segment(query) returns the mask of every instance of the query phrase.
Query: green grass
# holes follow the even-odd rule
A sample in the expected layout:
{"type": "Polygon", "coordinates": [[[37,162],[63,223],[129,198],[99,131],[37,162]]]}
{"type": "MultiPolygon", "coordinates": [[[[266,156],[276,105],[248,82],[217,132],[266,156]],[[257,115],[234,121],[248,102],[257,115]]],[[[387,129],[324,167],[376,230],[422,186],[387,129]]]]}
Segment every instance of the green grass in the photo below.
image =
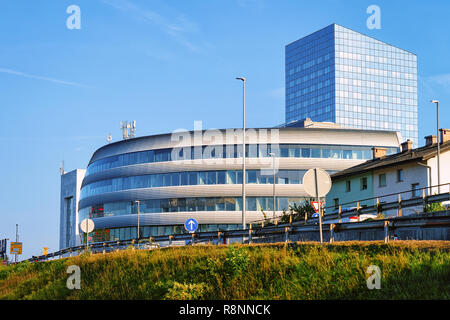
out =
{"type": "Polygon", "coordinates": [[[190,246],[148,251],[127,250],[108,254],[87,255],[33,264],[26,263],[0,268],[0,299],[270,299],[446,299],[450,299],[450,243],[446,241],[405,242],[398,241],[387,245],[380,242],[348,242],[323,245],[309,243],[221,246],[190,246]],[[81,270],[81,290],[70,290],[65,286],[69,275],[65,272],[69,265],[78,265],[81,270]],[[381,270],[381,290],[368,290],[366,269],[371,265],[377,265],[381,270]]]}

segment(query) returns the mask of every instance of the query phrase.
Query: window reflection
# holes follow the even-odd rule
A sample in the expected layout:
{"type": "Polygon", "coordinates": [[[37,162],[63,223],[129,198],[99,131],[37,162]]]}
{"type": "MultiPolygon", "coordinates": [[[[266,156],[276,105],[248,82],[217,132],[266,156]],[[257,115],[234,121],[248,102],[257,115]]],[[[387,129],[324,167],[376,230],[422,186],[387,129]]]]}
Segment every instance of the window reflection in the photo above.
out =
{"type": "MultiPolygon", "coordinates": [[[[242,156],[242,145],[219,145],[217,146],[191,147],[151,150],[113,156],[98,160],[88,166],[86,175],[88,175],[99,172],[118,167],[143,163],[161,162],[181,160],[200,159],[206,159],[237,158],[242,156]]],[[[274,152],[277,156],[283,157],[328,158],[342,158],[341,154],[343,147],[345,150],[344,159],[364,159],[368,160],[372,158],[371,146],[343,146],[335,148],[330,146],[313,146],[280,144],[280,145],[251,144],[246,146],[247,153],[247,157],[255,158],[262,157],[268,157],[270,152],[274,152]],[[334,149],[334,153],[329,150],[334,149]]],[[[395,153],[400,150],[395,147],[387,147],[387,155],[395,153]]]]}
{"type": "MultiPolygon", "coordinates": [[[[81,198],[83,198],[105,193],[114,192],[131,189],[164,187],[194,185],[238,184],[242,183],[242,170],[236,170],[234,171],[212,171],[190,172],[173,173],[155,174],[139,176],[134,176],[97,181],[83,186],[81,193],[81,198]]],[[[276,174],[276,184],[301,184],[303,175],[307,170],[279,170],[276,174]]],[[[260,170],[246,170],[246,183],[253,184],[262,184],[273,183],[273,174],[263,175],[260,170]]]]}
{"type": "MultiPolygon", "coordinates": [[[[242,197],[201,197],[197,198],[174,198],[162,199],[140,200],[139,210],[140,214],[151,213],[191,212],[200,211],[241,211],[242,201],[242,197]]],[[[107,216],[119,216],[124,215],[137,214],[137,206],[135,201],[123,201],[91,206],[84,208],[79,211],[80,221],[86,218],[97,218],[107,216]]],[[[246,197],[247,210],[252,211],[267,211],[273,210],[273,197],[246,197]]],[[[288,210],[290,205],[294,203],[301,203],[305,201],[305,198],[299,197],[277,197],[277,210],[281,211],[285,209],[288,210]]]]}

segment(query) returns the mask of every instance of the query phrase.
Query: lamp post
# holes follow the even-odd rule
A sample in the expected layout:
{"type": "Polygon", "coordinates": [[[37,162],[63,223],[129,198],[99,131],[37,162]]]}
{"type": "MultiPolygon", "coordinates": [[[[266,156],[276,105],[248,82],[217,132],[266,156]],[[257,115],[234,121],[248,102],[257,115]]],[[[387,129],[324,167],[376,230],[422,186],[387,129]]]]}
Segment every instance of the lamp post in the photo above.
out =
{"type": "Polygon", "coordinates": [[[431,100],[431,103],[435,103],[436,105],[436,119],[437,129],[436,127],[437,133],[437,172],[438,188],[438,192],[440,195],[440,148],[439,129],[439,101],[437,100],[431,100]]]}
{"type": "Polygon", "coordinates": [[[276,203],[275,198],[275,154],[273,153],[269,153],[273,160],[273,219],[275,220],[276,203]]]}
{"type": "Polygon", "coordinates": [[[139,220],[140,216],[140,202],[141,201],[137,200],[134,202],[137,203],[137,212],[138,216],[137,225],[137,238],[139,241],[140,235],[140,218],[139,220]]]}
{"type": "Polygon", "coordinates": [[[243,155],[241,156],[243,157],[242,170],[242,222],[243,228],[245,231],[246,227],[246,195],[245,191],[246,177],[246,167],[245,160],[246,156],[245,139],[245,83],[246,79],[242,77],[237,77],[236,80],[241,80],[243,84],[243,132],[242,151],[243,155]]]}

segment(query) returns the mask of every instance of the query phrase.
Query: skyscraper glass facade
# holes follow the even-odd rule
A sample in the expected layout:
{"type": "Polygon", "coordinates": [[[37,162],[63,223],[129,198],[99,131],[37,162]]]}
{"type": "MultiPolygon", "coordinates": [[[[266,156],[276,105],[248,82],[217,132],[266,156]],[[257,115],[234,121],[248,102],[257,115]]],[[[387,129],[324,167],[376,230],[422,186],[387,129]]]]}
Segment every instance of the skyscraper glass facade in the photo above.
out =
{"type": "Polygon", "coordinates": [[[403,140],[410,139],[416,146],[418,141],[417,94],[417,56],[413,54],[336,24],[333,24],[286,46],[286,124],[309,117],[314,121],[329,121],[337,123],[345,127],[374,130],[400,131],[403,140]]]}

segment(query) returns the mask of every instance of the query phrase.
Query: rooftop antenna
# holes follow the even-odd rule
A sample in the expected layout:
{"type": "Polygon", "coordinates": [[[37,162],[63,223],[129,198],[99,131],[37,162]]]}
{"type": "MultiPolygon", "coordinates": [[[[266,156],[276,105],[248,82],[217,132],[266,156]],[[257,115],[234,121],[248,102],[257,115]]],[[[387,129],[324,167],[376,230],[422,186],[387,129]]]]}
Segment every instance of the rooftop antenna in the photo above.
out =
{"type": "Polygon", "coordinates": [[[66,173],[64,169],[64,160],[61,161],[60,170],[60,174],[63,175],[66,173]]]}
{"type": "Polygon", "coordinates": [[[136,121],[129,121],[131,122],[126,121],[122,121],[120,122],[123,138],[125,140],[136,137],[135,136],[136,126],[136,121]]]}
{"type": "Polygon", "coordinates": [[[109,133],[107,137],[107,140],[108,144],[111,143],[112,139],[112,137],[110,133],[109,133]]]}
{"type": "Polygon", "coordinates": [[[129,138],[128,133],[128,121],[121,121],[120,124],[122,132],[123,138],[125,140],[129,138]]]}
{"type": "Polygon", "coordinates": [[[130,121],[129,128],[129,136],[130,138],[134,138],[135,136],[136,126],[136,122],[134,119],[131,123],[130,121]]]}

